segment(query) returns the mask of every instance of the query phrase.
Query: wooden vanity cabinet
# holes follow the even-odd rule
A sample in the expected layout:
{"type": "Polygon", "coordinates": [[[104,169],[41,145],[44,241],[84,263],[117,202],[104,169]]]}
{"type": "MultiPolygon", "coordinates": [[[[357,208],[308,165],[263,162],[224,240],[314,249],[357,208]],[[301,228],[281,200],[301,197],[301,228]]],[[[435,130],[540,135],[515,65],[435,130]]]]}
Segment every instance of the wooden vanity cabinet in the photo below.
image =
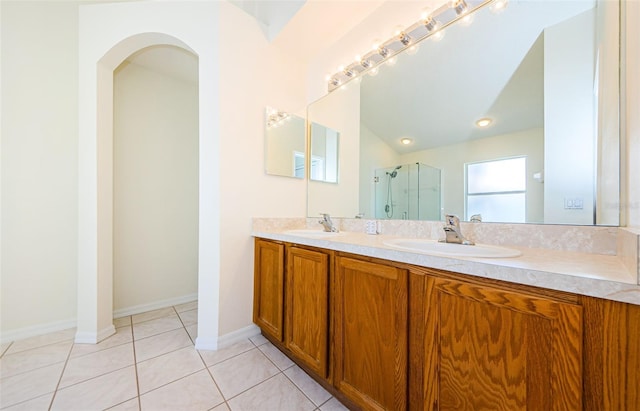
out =
{"type": "Polygon", "coordinates": [[[456,410],[533,410],[640,411],[640,306],[504,282],[286,243],[255,239],[255,260],[254,320],[265,336],[307,371],[328,390],[352,409],[445,411],[456,410]]]}
{"type": "Polygon", "coordinates": [[[285,319],[285,346],[301,361],[311,370],[323,378],[327,378],[329,374],[328,354],[329,350],[329,279],[330,257],[327,253],[298,247],[290,246],[287,250],[287,263],[285,287],[286,302],[285,319]]]}
{"type": "Polygon", "coordinates": [[[260,327],[263,333],[268,335],[277,341],[283,341],[284,331],[284,251],[285,247],[283,243],[271,241],[256,239],[254,247],[254,293],[253,322],[260,327]]]}
{"type": "Polygon", "coordinates": [[[369,410],[403,410],[407,408],[408,344],[408,270],[348,257],[336,256],[332,303],[334,324],[334,386],[362,409],[369,410]]]}
{"type": "Polygon", "coordinates": [[[566,410],[582,410],[582,307],[576,304],[525,292],[451,278],[428,276],[426,280],[426,300],[424,354],[424,409],[446,411],[476,410],[531,411],[566,410]]]}

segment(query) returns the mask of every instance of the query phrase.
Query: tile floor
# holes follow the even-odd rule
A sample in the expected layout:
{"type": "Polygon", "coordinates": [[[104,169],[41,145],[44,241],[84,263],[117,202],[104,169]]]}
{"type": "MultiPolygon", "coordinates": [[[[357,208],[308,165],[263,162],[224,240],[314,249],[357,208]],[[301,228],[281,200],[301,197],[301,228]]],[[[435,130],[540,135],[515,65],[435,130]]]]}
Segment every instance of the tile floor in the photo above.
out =
{"type": "Polygon", "coordinates": [[[115,320],[116,334],[96,345],[73,344],[75,329],[68,330],[0,345],[0,410],[79,410],[177,410],[182,411],[197,410],[233,411],[250,410],[319,411],[347,410],[344,406],[313,380],[262,336],[257,336],[217,351],[197,351],[194,347],[197,325],[197,301],[115,320]]]}

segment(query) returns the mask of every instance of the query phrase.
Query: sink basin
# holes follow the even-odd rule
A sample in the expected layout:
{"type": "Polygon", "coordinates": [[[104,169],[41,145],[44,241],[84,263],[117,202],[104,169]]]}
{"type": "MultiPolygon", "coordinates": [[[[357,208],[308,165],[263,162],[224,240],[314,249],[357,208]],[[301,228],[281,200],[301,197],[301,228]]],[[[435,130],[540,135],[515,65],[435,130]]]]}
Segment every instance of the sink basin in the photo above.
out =
{"type": "Polygon", "coordinates": [[[288,230],[283,232],[284,234],[295,235],[313,238],[329,238],[337,236],[344,234],[340,232],[326,232],[321,230],[315,229],[294,229],[292,230],[288,230]]]}
{"type": "Polygon", "coordinates": [[[449,243],[442,243],[434,240],[420,239],[394,239],[383,242],[385,245],[403,250],[427,254],[437,256],[464,257],[487,258],[502,258],[517,257],[521,255],[520,251],[503,247],[478,244],[474,246],[449,243]]]}

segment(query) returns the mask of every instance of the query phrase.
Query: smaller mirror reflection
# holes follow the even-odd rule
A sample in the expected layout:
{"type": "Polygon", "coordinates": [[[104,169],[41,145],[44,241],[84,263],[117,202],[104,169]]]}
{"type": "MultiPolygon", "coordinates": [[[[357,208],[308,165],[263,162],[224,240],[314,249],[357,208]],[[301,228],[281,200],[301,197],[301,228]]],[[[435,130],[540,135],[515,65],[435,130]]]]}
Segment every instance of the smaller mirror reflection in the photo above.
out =
{"type": "Polygon", "coordinates": [[[338,183],[339,143],[339,132],[318,123],[311,123],[310,130],[311,159],[310,164],[310,180],[332,183],[338,183]]]}
{"type": "Polygon", "coordinates": [[[270,175],[274,175],[299,178],[304,178],[305,174],[305,121],[302,117],[270,107],[266,107],[266,112],[265,133],[265,155],[266,173],[270,175]]]}

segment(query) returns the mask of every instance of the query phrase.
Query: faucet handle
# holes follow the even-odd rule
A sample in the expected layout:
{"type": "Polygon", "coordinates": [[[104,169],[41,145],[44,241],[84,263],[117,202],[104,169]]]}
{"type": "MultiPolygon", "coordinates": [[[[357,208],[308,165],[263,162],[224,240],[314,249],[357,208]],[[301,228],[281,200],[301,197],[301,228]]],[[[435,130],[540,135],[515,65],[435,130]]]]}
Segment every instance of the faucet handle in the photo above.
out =
{"type": "Polygon", "coordinates": [[[445,224],[448,226],[460,227],[460,221],[458,217],[454,215],[448,214],[446,215],[445,216],[445,224]]]}

